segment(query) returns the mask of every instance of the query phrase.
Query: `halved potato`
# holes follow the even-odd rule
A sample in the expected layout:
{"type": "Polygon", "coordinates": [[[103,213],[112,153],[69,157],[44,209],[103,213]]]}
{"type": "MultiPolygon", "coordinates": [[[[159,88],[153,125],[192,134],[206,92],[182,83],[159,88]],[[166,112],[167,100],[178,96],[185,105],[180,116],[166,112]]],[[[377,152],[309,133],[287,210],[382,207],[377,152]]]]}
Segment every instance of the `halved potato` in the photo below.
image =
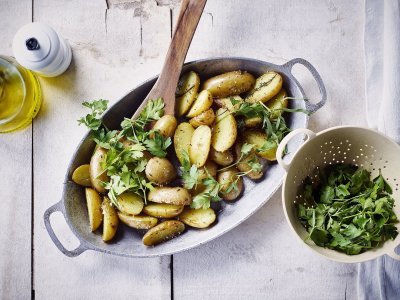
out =
{"type": "Polygon", "coordinates": [[[260,131],[256,130],[249,130],[244,132],[243,136],[246,143],[253,144],[255,145],[255,150],[257,155],[270,161],[275,161],[276,159],[276,152],[278,145],[270,149],[264,151],[260,151],[257,149],[261,149],[267,140],[267,136],[265,132],[260,131]]]}
{"type": "Polygon", "coordinates": [[[168,220],[163,222],[152,228],[144,235],[142,240],[144,245],[148,246],[152,246],[171,239],[177,236],[183,232],[185,228],[184,223],[176,220],[168,220]]]}
{"type": "Polygon", "coordinates": [[[193,134],[190,145],[189,150],[189,155],[191,163],[197,165],[195,166],[200,167],[205,164],[207,160],[211,142],[211,129],[207,126],[203,125],[197,128],[196,128],[193,134]]]}
{"type": "Polygon", "coordinates": [[[277,118],[283,113],[282,109],[288,107],[288,102],[287,95],[286,91],[282,88],[278,94],[272,99],[268,101],[267,106],[267,107],[271,109],[271,118],[277,118]]]}
{"type": "Polygon", "coordinates": [[[175,168],[170,161],[166,158],[152,157],[148,162],[145,169],[146,177],[151,181],[158,185],[163,185],[168,183],[175,179],[177,174],[175,168]]]}
{"type": "Polygon", "coordinates": [[[214,122],[215,118],[215,114],[212,108],[209,109],[194,117],[189,120],[189,122],[192,126],[196,128],[202,125],[206,125],[208,126],[212,124],[214,122]]]}
{"type": "Polygon", "coordinates": [[[278,93],[282,87],[283,80],[280,74],[276,73],[277,72],[270,71],[257,78],[253,89],[249,93],[245,100],[247,102],[251,103],[255,103],[260,101],[262,102],[266,102],[278,94],[278,93]]]}
{"type": "Polygon", "coordinates": [[[106,173],[101,166],[101,164],[104,160],[106,156],[107,152],[107,150],[103,148],[97,146],[91,158],[90,165],[90,178],[92,185],[97,191],[101,193],[105,193],[106,191],[102,183],[103,182],[107,182],[110,180],[109,179],[106,173]]]}
{"type": "Polygon", "coordinates": [[[211,147],[209,155],[209,158],[216,163],[221,166],[227,166],[233,163],[234,159],[232,152],[228,149],[228,150],[222,152],[218,151],[211,147]]]}
{"type": "Polygon", "coordinates": [[[218,173],[217,180],[218,182],[221,186],[220,192],[220,196],[225,200],[230,201],[234,200],[239,197],[242,192],[243,188],[243,181],[242,177],[238,177],[238,170],[234,167],[233,167],[218,173]],[[235,188],[231,188],[231,187],[233,183],[235,188]]]}
{"type": "Polygon", "coordinates": [[[205,81],[203,85],[203,89],[209,90],[214,97],[220,98],[237,95],[248,91],[252,88],[255,82],[255,79],[253,75],[245,71],[239,71],[233,71],[221,74],[217,76],[212,77],[205,81]]]}
{"type": "Polygon", "coordinates": [[[143,212],[147,215],[158,218],[172,218],[178,216],[183,210],[184,206],[182,205],[177,205],[161,203],[153,203],[145,206],[143,212]]]}
{"type": "Polygon", "coordinates": [[[178,116],[184,115],[190,108],[192,104],[196,98],[200,84],[200,79],[198,75],[193,71],[184,74],[179,80],[176,92],[176,108],[178,116]]]}
{"type": "Polygon", "coordinates": [[[98,193],[98,192],[91,188],[87,188],[85,189],[86,201],[88,210],[88,214],[90,226],[91,230],[94,231],[98,228],[99,228],[103,220],[103,216],[101,207],[102,201],[101,197],[98,193]]]}
{"type": "Polygon", "coordinates": [[[144,204],[143,199],[138,195],[132,192],[125,192],[117,197],[118,205],[119,205],[118,209],[122,212],[126,214],[138,215],[142,211],[144,204]]]}
{"type": "Polygon", "coordinates": [[[188,225],[192,227],[199,228],[206,228],[210,226],[215,220],[216,219],[216,215],[213,209],[209,208],[205,209],[199,209],[185,208],[183,212],[179,215],[179,220],[188,225]]]}
{"type": "Polygon", "coordinates": [[[183,152],[185,152],[189,153],[189,149],[191,140],[195,129],[188,123],[184,122],[179,124],[175,132],[174,137],[174,146],[176,155],[178,159],[181,163],[182,165],[183,159],[183,152]]]}
{"type": "Polygon", "coordinates": [[[213,97],[211,93],[207,90],[203,90],[198,94],[197,98],[189,111],[186,116],[190,118],[197,116],[211,107],[213,103],[213,97]]]}
{"type": "Polygon", "coordinates": [[[153,227],[158,223],[158,219],[154,217],[150,216],[136,215],[138,216],[132,215],[128,215],[121,212],[118,212],[118,216],[121,222],[128,226],[132,228],[139,229],[149,229],[153,227]]]}
{"type": "Polygon", "coordinates": [[[75,169],[72,175],[72,180],[76,183],[83,186],[90,187],[92,186],[90,178],[90,166],[89,164],[85,164],[80,166],[75,169]]]}
{"type": "Polygon", "coordinates": [[[102,209],[104,217],[103,224],[103,230],[102,239],[106,242],[111,240],[115,235],[118,227],[119,221],[119,220],[116,209],[113,207],[110,201],[107,197],[104,197],[104,199],[102,205],[102,209]]]}
{"type": "Polygon", "coordinates": [[[177,126],[177,121],[175,117],[171,115],[165,115],[160,118],[160,119],[156,121],[155,125],[153,127],[154,130],[158,130],[162,136],[166,137],[171,137],[173,136],[177,126]]]}
{"type": "Polygon", "coordinates": [[[243,98],[239,95],[236,95],[228,97],[224,98],[216,99],[213,101],[221,108],[225,108],[232,112],[236,111],[240,106],[240,104],[244,102],[243,98]],[[235,104],[235,105],[233,104],[234,102],[235,104]]]}
{"type": "Polygon", "coordinates": [[[148,200],[152,202],[179,205],[189,205],[192,199],[190,194],[188,190],[182,187],[157,187],[149,192],[148,196],[148,200]]]}
{"type": "Polygon", "coordinates": [[[235,119],[231,113],[227,109],[221,108],[217,110],[216,117],[216,122],[213,129],[211,143],[213,148],[218,151],[223,152],[231,148],[235,141],[237,136],[237,124],[235,119]]]}
{"type": "MultiPolygon", "coordinates": [[[[263,171],[253,171],[249,172],[252,168],[249,164],[252,161],[260,163],[260,159],[255,153],[253,149],[249,154],[243,156],[239,163],[235,166],[242,172],[248,172],[246,175],[248,177],[255,180],[260,179],[263,175],[263,171]]],[[[242,143],[237,143],[235,147],[236,157],[238,161],[241,156],[241,153],[242,143]]]]}

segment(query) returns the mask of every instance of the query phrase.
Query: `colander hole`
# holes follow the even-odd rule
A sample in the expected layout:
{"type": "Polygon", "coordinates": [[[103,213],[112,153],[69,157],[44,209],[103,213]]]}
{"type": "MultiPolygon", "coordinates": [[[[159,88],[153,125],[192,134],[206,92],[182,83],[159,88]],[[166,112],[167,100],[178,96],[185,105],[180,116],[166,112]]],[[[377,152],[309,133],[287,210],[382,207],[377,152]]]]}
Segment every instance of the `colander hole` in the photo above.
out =
{"type": "Polygon", "coordinates": [[[344,155],[344,159],[347,159],[346,155],[345,157],[344,155]]]}
{"type": "Polygon", "coordinates": [[[332,144],[332,141],[328,142],[331,144],[332,144]]]}
{"type": "Polygon", "coordinates": [[[350,142],[348,141],[350,140],[346,139],[346,143],[350,142]]]}
{"type": "Polygon", "coordinates": [[[383,157],[379,158],[380,161],[384,160],[381,158],[383,157]]]}
{"type": "Polygon", "coordinates": [[[371,169],[374,171],[375,171],[375,168],[371,169]]]}
{"type": "Polygon", "coordinates": [[[359,155],[364,156],[364,154],[362,153],[359,155]]]}
{"type": "Polygon", "coordinates": [[[387,176],[386,180],[389,181],[389,178],[387,176]]]}
{"type": "Polygon", "coordinates": [[[356,158],[358,159],[360,156],[357,155],[356,158]]]}
{"type": "Polygon", "coordinates": [[[368,156],[365,156],[366,159],[368,159],[368,156]]]}
{"type": "Polygon", "coordinates": [[[396,181],[396,178],[394,178],[393,181],[396,181]]]}
{"type": "Polygon", "coordinates": [[[336,147],[332,146],[330,147],[333,149],[336,147]]]}
{"type": "Polygon", "coordinates": [[[362,153],[363,149],[362,148],[359,149],[362,153]]]}
{"type": "Polygon", "coordinates": [[[338,153],[339,154],[342,152],[339,150],[338,153]]]}
{"type": "Polygon", "coordinates": [[[347,148],[347,151],[350,151],[350,148],[347,148]]]}
{"type": "Polygon", "coordinates": [[[332,153],[331,149],[329,152],[330,153],[332,153]]]}
{"type": "Polygon", "coordinates": [[[341,141],[340,144],[341,145],[344,143],[341,141]]]}
{"type": "Polygon", "coordinates": [[[349,147],[353,145],[351,144],[350,142],[348,145],[349,147]]]}
{"type": "Polygon", "coordinates": [[[353,162],[357,161],[355,160],[357,159],[353,159],[353,162]]]}
{"type": "Polygon", "coordinates": [[[325,146],[326,145],[329,143],[325,142],[325,146]]]}
{"type": "Polygon", "coordinates": [[[370,165],[372,166],[373,164],[371,161],[370,165]]]}
{"type": "Polygon", "coordinates": [[[396,186],[399,186],[398,182],[397,184],[396,182],[396,186]]]}
{"type": "Polygon", "coordinates": [[[361,164],[359,165],[362,167],[365,165],[361,164]]]}
{"type": "Polygon", "coordinates": [[[344,163],[344,160],[342,160],[341,163],[344,163]]]}
{"type": "Polygon", "coordinates": [[[383,168],[385,169],[386,167],[384,164],[383,168]]]}
{"type": "Polygon", "coordinates": [[[333,156],[335,156],[335,153],[333,153],[333,156]]]}
{"type": "Polygon", "coordinates": [[[386,163],[388,163],[387,159],[385,162],[386,163]]]}

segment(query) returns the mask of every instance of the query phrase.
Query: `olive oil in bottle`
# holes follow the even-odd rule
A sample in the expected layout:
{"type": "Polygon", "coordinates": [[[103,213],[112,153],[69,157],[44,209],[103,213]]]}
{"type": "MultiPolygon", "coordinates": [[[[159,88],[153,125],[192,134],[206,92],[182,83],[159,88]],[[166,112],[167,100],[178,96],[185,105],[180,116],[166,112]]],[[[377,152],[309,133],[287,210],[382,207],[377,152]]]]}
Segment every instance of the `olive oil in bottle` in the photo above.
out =
{"type": "Polygon", "coordinates": [[[22,67],[11,57],[0,56],[0,133],[10,132],[28,126],[39,111],[42,100],[41,95],[41,90],[39,82],[36,76],[30,71],[22,67]]]}

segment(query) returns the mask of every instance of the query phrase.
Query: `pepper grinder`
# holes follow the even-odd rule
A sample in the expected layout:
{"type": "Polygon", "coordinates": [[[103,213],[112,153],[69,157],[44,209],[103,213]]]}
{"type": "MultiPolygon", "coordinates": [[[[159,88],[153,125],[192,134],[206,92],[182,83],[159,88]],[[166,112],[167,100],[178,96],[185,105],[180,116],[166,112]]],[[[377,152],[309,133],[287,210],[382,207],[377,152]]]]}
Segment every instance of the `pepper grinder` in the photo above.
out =
{"type": "Polygon", "coordinates": [[[48,77],[54,77],[64,73],[70,64],[72,57],[72,53],[70,45],[52,28],[44,23],[35,22],[26,25],[19,29],[14,38],[12,47],[14,55],[19,64],[28,69],[33,71],[41,76],[48,77]]]}

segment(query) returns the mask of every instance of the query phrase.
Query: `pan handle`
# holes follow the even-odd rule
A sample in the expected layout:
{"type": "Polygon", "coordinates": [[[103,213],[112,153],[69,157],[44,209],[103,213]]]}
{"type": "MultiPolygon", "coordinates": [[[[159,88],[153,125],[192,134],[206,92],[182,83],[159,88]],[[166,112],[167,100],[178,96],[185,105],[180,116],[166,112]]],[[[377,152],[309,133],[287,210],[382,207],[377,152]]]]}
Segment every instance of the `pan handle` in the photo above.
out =
{"type": "Polygon", "coordinates": [[[308,141],[315,137],[316,135],[314,132],[308,129],[302,128],[298,128],[291,132],[283,138],[279,145],[278,146],[276,154],[277,161],[280,166],[287,172],[288,172],[291,163],[287,163],[283,161],[283,153],[286,147],[286,146],[293,137],[299,134],[304,134],[308,137],[306,141],[308,141]]]}
{"type": "Polygon", "coordinates": [[[386,253],[388,255],[392,258],[396,260],[400,261],[400,255],[395,252],[396,248],[399,246],[400,246],[400,245],[396,245],[396,246],[386,253]]]}
{"type": "Polygon", "coordinates": [[[315,80],[318,86],[321,95],[321,99],[315,104],[311,103],[308,101],[306,101],[306,108],[307,110],[310,114],[315,112],[321,108],[326,102],[327,98],[327,94],[326,89],[321,77],[315,68],[309,62],[304,59],[300,58],[296,58],[289,61],[282,66],[284,68],[290,73],[298,84],[300,86],[301,86],[298,82],[294,77],[291,71],[294,65],[299,64],[303,65],[304,67],[308,69],[315,80]]]}
{"type": "Polygon", "coordinates": [[[59,250],[65,255],[69,257],[74,257],[79,255],[85,251],[91,249],[84,244],[83,244],[81,240],[80,241],[80,245],[75,249],[70,251],[65,248],[55,234],[55,233],[51,225],[50,219],[50,215],[55,212],[58,211],[62,213],[65,219],[65,212],[63,206],[62,201],[59,201],[59,202],[50,207],[45,211],[44,216],[44,223],[50,237],[59,250]]]}

